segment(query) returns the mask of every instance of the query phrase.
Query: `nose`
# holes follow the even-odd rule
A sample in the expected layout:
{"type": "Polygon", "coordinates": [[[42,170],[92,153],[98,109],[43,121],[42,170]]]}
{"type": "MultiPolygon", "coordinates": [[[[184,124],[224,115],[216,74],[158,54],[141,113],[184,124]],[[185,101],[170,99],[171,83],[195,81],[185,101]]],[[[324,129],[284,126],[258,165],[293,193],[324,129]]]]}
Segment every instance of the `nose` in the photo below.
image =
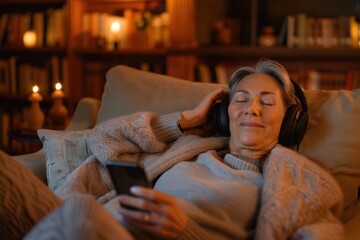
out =
{"type": "Polygon", "coordinates": [[[255,115],[256,116],[260,114],[261,109],[261,105],[258,99],[256,98],[248,102],[248,105],[246,111],[247,114],[255,115]]]}

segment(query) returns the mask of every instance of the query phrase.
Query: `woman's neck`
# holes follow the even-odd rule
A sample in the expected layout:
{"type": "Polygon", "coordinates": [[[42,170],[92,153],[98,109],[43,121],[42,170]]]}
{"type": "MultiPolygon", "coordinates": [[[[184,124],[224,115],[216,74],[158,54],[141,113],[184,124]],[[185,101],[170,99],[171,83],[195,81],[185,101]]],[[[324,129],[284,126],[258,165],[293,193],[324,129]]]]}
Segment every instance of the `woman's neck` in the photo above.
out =
{"type": "Polygon", "coordinates": [[[240,157],[244,156],[248,158],[256,160],[260,160],[260,161],[265,159],[268,153],[269,152],[264,152],[251,150],[247,149],[243,149],[240,151],[239,152],[237,148],[236,151],[232,151],[232,149],[230,149],[230,153],[235,156],[240,157]]]}

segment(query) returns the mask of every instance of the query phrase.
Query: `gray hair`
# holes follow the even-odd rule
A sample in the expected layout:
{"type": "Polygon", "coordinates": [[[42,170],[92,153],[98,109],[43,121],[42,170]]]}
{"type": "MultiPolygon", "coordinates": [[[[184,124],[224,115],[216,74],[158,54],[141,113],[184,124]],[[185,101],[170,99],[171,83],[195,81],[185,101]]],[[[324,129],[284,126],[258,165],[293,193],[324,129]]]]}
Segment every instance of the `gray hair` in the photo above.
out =
{"type": "Polygon", "coordinates": [[[262,73],[268,75],[272,77],[279,83],[281,90],[285,107],[288,108],[292,104],[298,104],[298,100],[295,94],[294,88],[287,71],[281,64],[275,61],[271,60],[261,60],[253,67],[240,67],[231,75],[229,83],[229,95],[230,101],[235,93],[239,82],[247,76],[258,73],[262,73]]]}

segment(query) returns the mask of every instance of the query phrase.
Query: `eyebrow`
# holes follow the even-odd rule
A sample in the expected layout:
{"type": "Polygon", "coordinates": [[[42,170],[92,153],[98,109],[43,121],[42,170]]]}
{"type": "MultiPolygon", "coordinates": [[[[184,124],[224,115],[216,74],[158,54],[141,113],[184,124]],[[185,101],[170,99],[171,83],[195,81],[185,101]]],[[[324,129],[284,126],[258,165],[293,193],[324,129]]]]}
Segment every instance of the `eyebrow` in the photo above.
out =
{"type": "MultiPolygon", "coordinates": [[[[277,95],[273,92],[265,91],[261,92],[260,91],[260,95],[277,95]]],[[[242,89],[238,90],[234,93],[236,94],[237,93],[242,93],[249,94],[249,92],[245,90],[240,90],[242,89]]]]}

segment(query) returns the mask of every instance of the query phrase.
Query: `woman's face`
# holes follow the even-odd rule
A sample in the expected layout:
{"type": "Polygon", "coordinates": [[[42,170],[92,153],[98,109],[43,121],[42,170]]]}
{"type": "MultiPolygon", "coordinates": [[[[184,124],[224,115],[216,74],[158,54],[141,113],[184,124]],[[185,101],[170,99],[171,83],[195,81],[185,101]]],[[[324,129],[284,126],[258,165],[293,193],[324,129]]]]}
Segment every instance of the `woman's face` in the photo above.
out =
{"type": "Polygon", "coordinates": [[[230,102],[228,110],[230,121],[230,129],[231,133],[230,142],[230,151],[234,154],[247,155],[248,151],[252,152],[251,155],[255,154],[257,156],[248,156],[250,157],[263,156],[269,152],[277,143],[281,126],[285,113],[285,108],[280,87],[277,81],[272,77],[267,74],[251,74],[240,81],[230,102]]]}

